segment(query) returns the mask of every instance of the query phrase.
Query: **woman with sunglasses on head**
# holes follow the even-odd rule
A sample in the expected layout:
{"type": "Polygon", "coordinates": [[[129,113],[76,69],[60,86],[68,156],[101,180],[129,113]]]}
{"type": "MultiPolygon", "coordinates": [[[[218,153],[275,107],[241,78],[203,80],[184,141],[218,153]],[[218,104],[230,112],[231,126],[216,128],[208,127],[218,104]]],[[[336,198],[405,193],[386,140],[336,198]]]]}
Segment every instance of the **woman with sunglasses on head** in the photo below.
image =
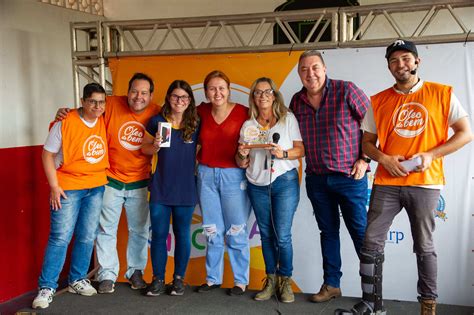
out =
{"type": "Polygon", "coordinates": [[[249,98],[249,107],[250,118],[243,124],[240,134],[239,147],[235,159],[239,166],[246,169],[246,175],[249,182],[248,187],[249,196],[256,218],[260,233],[263,254],[267,276],[263,290],[255,295],[255,300],[261,301],[270,299],[276,292],[281,302],[289,303],[294,302],[294,295],[291,286],[293,252],[291,230],[293,218],[299,201],[298,159],[304,156],[304,147],[296,118],[285,106],[282,96],[271,79],[263,77],[256,80],[251,87],[249,98]],[[270,143],[268,148],[248,148],[243,145],[249,142],[270,143]]]}
{"type": "Polygon", "coordinates": [[[169,294],[174,295],[183,295],[185,290],[184,283],[184,278],[190,255],[191,247],[191,237],[190,230],[193,212],[198,200],[195,179],[195,161],[199,124],[194,97],[191,87],[186,81],[177,80],[172,82],[167,91],[165,101],[160,114],[151,118],[147,126],[142,149],[142,153],[150,155],[157,154],[158,161],[153,170],[149,186],[150,196],[150,214],[152,231],[151,256],[154,277],[145,294],[149,296],[157,296],[165,293],[165,272],[168,255],[166,243],[168,235],[171,215],[175,244],[174,257],[175,269],[169,294]],[[160,122],[168,122],[172,124],[170,147],[160,147],[165,137],[157,127],[160,122]]]}
{"type": "Polygon", "coordinates": [[[203,229],[207,239],[206,263],[207,281],[197,289],[201,293],[210,291],[221,286],[223,278],[224,260],[225,244],[234,276],[234,287],[228,291],[230,295],[242,295],[245,291],[249,281],[249,273],[250,253],[247,223],[250,213],[250,203],[247,196],[247,182],[244,171],[237,166],[234,157],[237,151],[237,145],[241,126],[248,117],[246,106],[230,102],[230,80],[223,72],[216,70],[208,74],[204,81],[204,87],[206,98],[210,101],[197,107],[201,120],[201,131],[199,137],[201,148],[198,155],[198,178],[197,182],[201,209],[203,217],[203,229]]]}

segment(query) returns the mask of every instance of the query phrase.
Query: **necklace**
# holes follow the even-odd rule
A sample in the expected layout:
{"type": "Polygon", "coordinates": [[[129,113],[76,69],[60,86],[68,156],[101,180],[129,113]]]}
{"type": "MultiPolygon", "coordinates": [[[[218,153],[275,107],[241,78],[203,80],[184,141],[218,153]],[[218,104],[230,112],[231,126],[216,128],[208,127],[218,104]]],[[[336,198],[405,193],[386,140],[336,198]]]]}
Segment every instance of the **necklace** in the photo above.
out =
{"type": "Polygon", "coordinates": [[[275,118],[272,116],[271,118],[267,119],[266,119],[262,117],[258,117],[257,119],[258,123],[263,127],[260,129],[264,130],[267,130],[271,128],[274,122],[275,118]]]}

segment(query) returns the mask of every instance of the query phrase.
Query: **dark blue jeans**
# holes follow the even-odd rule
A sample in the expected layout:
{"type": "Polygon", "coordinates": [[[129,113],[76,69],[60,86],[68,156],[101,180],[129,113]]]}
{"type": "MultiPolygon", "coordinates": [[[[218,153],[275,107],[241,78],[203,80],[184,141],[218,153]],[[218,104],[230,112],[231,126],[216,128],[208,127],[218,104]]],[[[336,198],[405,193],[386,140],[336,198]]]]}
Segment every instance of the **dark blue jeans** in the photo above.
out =
{"type": "Polygon", "coordinates": [[[174,276],[184,277],[190,256],[191,244],[191,239],[190,228],[192,219],[192,215],[194,211],[195,206],[169,206],[156,203],[150,203],[150,214],[152,231],[151,254],[153,273],[157,279],[164,280],[167,260],[168,256],[166,243],[169,232],[170,220],[171,214],[173,219],[172,226],[175,239],[175,244],[174,257],[175,267],[174,276]]]}
{"type": "Polygon", "coordinates": [[[330,174],[326,175],[306,175],[306,188],[308,197],[311,201],[318,226],[321,231],[320,236],[323,261],[324,283],[336,288],[340,287],[340,278],[342,277],[341,266],[340,243],[339,231],[340,227],[340,211],[353,242],[358,256],[363,243],[367,221],[367,212],[366,208],[367,198],[367,175],[360,180],[356,180],[343,174],[330,174]]]}
{"type": "Polygon", "coordinates": [[[271,204],[270,201],[270,192],[269,185],[263,186],[257,186],[249,183],[248,190],[249,197],[256,217],[261,239],[263,255],[267,274],[277,274],[290,277],[292,275],[293,265],[292,266],[293,254],[291,230],[293,219],[299,200],[300,190],[297,171],[294,169],[281,175],[272,183],[271,190],[271,204]]]}

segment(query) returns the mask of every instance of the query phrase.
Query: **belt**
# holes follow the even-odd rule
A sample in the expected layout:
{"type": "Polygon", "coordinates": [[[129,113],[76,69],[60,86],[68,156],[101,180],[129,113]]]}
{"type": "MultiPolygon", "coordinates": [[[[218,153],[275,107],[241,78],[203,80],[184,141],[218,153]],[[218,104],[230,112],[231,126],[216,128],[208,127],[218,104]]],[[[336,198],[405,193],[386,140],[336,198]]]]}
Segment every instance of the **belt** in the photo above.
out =
{"type": "Polygon", "coordinates": [[[148,185],[148,179],[138,181],[129,183],[124,183],[120,181],[110,177],[106,178],[110,181],[107,185],[111,187],[120,190],[124,190],[122,189],[128,190],[132,190],[147,187],[148,185]]]}

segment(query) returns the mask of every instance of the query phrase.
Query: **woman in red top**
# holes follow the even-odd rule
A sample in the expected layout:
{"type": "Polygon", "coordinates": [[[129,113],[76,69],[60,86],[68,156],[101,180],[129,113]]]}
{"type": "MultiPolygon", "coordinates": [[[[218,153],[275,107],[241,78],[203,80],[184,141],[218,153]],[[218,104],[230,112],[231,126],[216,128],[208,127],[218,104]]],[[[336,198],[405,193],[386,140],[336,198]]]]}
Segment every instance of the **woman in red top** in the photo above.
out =
{"type": "Polygon", "coordinates": [[[197,109],[201,119],[201,131],[199,137],[201,148],[198,154],[198,178],[197,183],[201,209],[203,217],[203,227],[207,240],[206,265],[207,276],[206,282],[198,288],[198,292],[207,292],[222,285],[224,263],[223,259],[225,244],[227,249],[234,276],[234,287],[229,291],[229,295],[243,295],[249,280],[249,268],[250,254],[247,223],[250,212],[250,203],[247,196],[247,182],[244,170],[238,167],[234,159],[237,149],[240,130],[243,123],[248,117],[248,109],[244,106],[230,101],[230,82],[227,76],[220,71],[216,70],[208,74],[204,81],[205,94],[210,103],[202,103],[197,109]]]}

